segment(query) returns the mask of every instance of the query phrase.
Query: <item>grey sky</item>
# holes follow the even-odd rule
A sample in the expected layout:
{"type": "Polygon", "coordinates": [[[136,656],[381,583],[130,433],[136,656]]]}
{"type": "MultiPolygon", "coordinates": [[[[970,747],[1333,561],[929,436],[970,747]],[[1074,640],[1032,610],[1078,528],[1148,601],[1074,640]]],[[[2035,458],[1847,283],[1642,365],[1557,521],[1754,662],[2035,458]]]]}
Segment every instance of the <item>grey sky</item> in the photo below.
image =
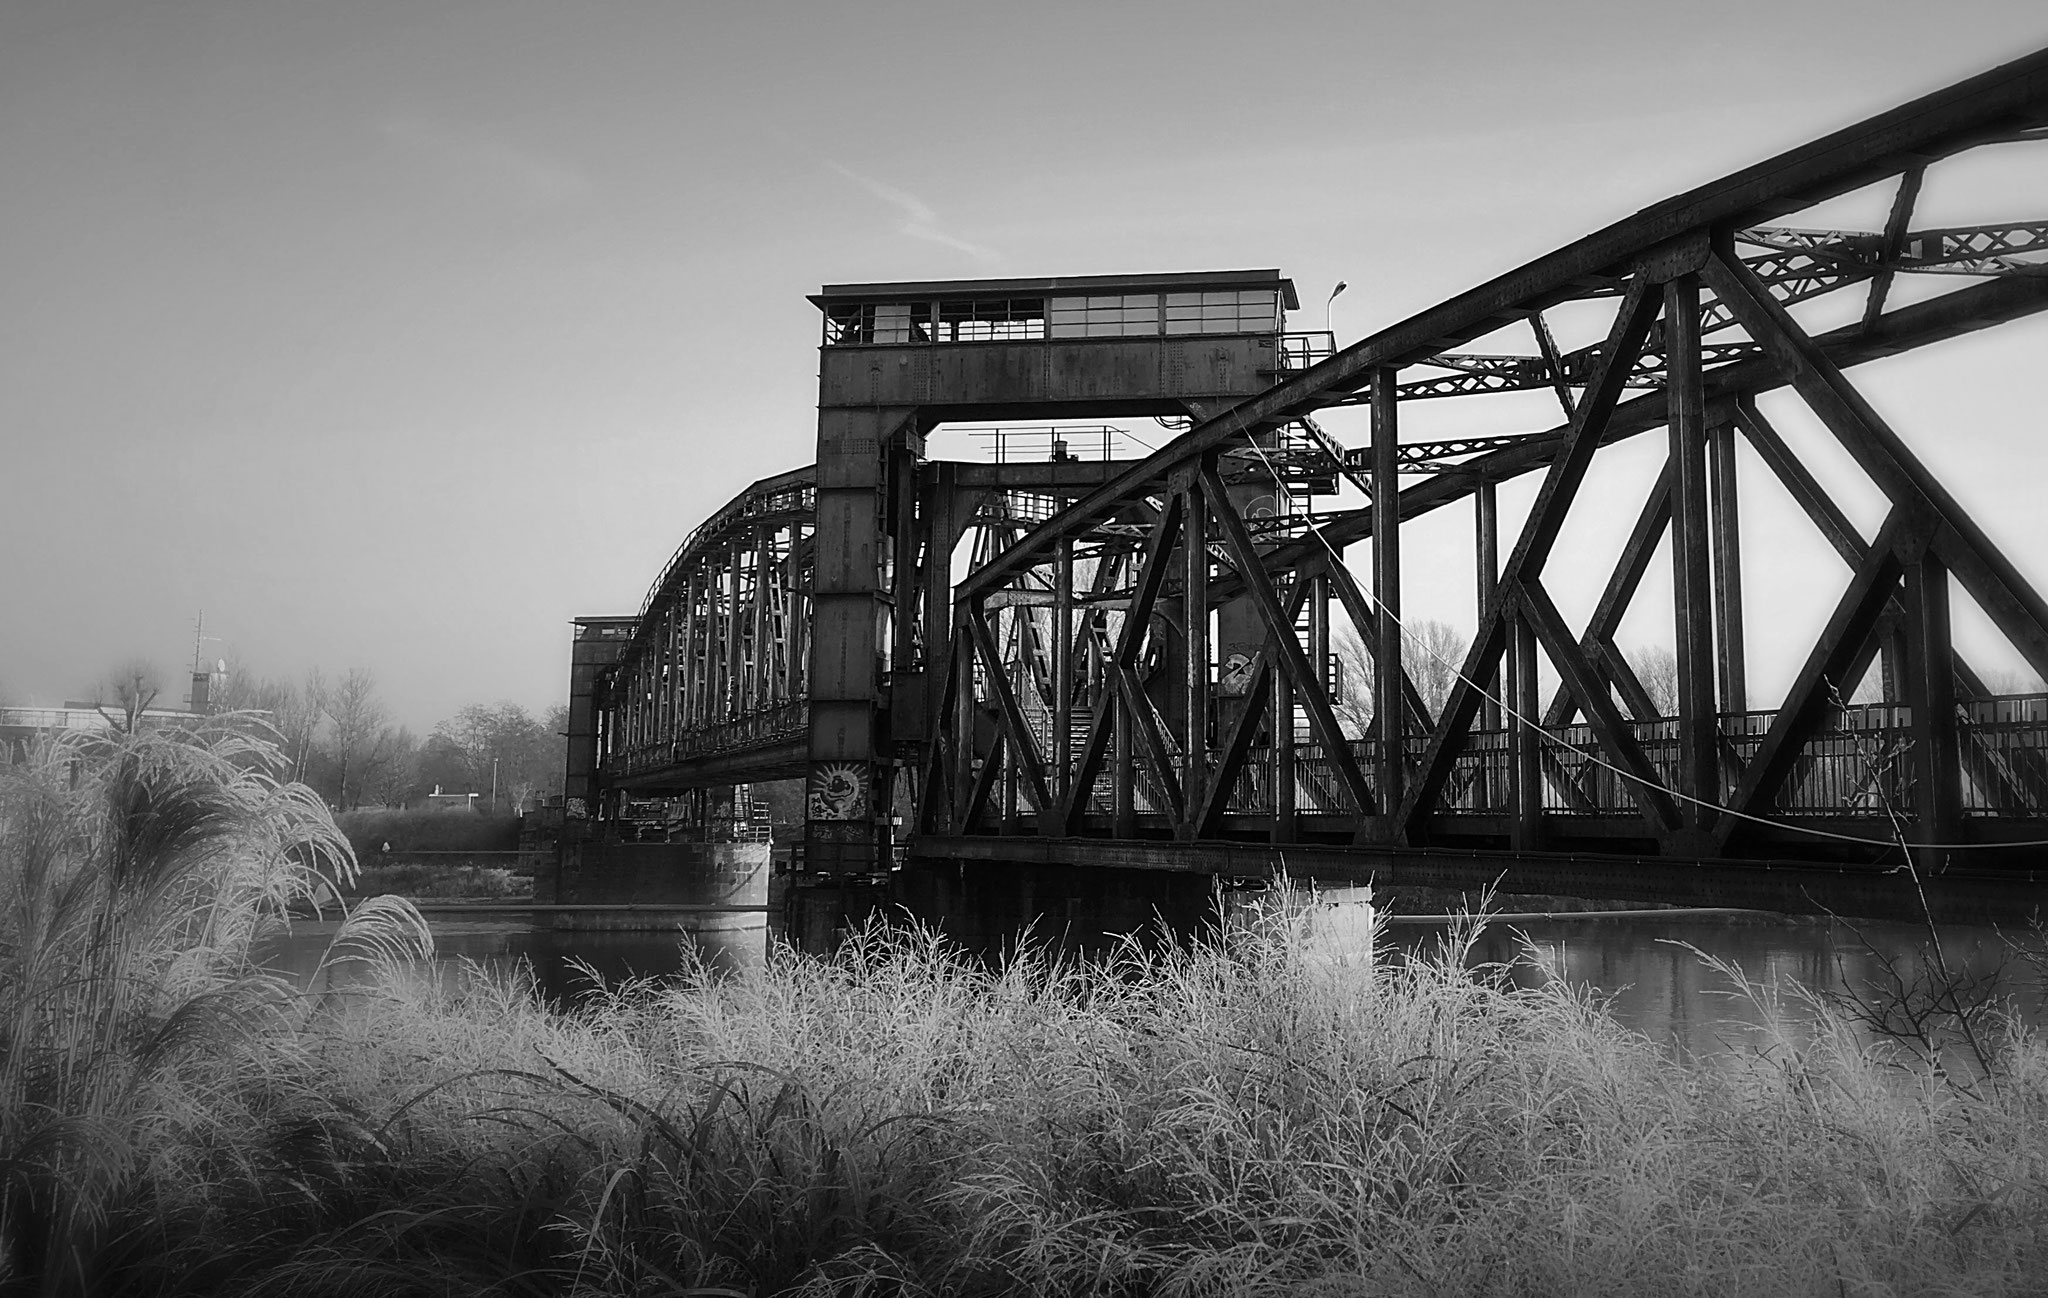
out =
{"type": "MultiPolygon", "coordinates": [[[[271,0],[0,0],[0,467],[0,691],[43,702],[78,694],[115,662],[143,654],[177,674],[200,607],[222,653],[271,675],[371,666],[401,719],[422,728],[467,702],[507,697],[539,709],[563,693],[569,616],[631,611],[687,529],[748,481],[810,459],[817,322],[803,295],[828,281],[1279,265],[1314,306],[1343,277],[1335,324],[1351,339],[1659,198],[2048,42],[2048,10],[2034,0],[1925,6],[1889,3],[1543,4],[753,4],[271,0]]],[[[2035,321],[1972,355],[1995,391],[1932,410],[1952,423],[1928,457],[2037,580],[2048,577],[2048,532],[2035,516],[2043,327],[2035,321]]],[[[1871,380],[1918,436],[1915,372],[1871,380]]],[[[2048,214],[2048,186],[1972,200],[2020,206],[1965,218],[2048,214]]]]}

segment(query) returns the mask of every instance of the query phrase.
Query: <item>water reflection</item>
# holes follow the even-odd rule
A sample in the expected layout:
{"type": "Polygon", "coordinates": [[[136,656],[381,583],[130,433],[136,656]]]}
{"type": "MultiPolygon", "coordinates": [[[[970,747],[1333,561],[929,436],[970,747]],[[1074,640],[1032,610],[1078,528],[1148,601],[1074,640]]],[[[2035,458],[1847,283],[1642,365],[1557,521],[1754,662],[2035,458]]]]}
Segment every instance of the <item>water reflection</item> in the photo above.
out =
{"type": "MultiPolygon", "coordinates": [[[[1514,966],[1511,976],[1524,987],[1558,978],[1596,990],[1623,1024],[1689,1054],[1704,1055],[1755,1043],[1751,1030],[1765,1019],[1764,1010],[1701,956],[1711,956],[1739,970],[1746,979],[1771,989],[1795,1031],[1811,1012],[1793,989],[1860,990],[1884,981],[1886,962],[1909,982],[1926,974],[1928,934],[1924,927],[1892,923],[1848,924],[1748,912],[1692,912],[1498,917],[1479,935],[1471,961],[1514,966]]],[[[451,977],[465,959],[500,972],[528,963],[544,993],[556,1003],[570,1004],[587,988],[590,970],[609,982],[676,972],[688,947],[717,970],[756,966],[766,958],[767,930],[757,914],[733,926],[690,932],[566,932],[534,927],[523,919],[433,919],[439,965],[451,977]]],[[[2005,968],[2004,986],[2032,1026],[2048,1023],[2048,1005],[2039,971],[2012,960],[2006,936],[1988,927],[1944,926],[1939,932],[1951,972],[1983,979],[2005,968]]],[[[331,922],[298,924],[267,956],[272,966],[303,978],[313,973],[336,927],[331,922]]],[[[1444,920],[1402,920],[1389,925],[1388,938],[1396,947],[1418,951],[1445,933],[1444,920]]],[[[2041,950],[2038,938],[2025,934],[2029,950],[2041,950]]]]}
{"type": "MultiPolygon", "coordinates": [[[[1515,982],[1529,987],[1555,977],[1597,991],[1622,1023],[1689,1054],[1704,1055],[1753,1044],[1773,1004],[1794,1030],[1811,1021],[1811,1008],[1797,990],[1864,993],[1891,985],[1894,974],[1908,986],[1933,980],[1926,927],[1878,922],[1856,924],[1745,912],[1660,914],[1641,912],[1624,915],[1518,917],[1494,920],[1480,936],[1470,956],[1474,963],[1512,964],[1515,982]],[[1711,956],[1764,990],[1759,998],[1742,994],[1730,975],[1702,958],[1711,956]]],[[[2040,951],[2033,934],[2003,934],[1989,927],[1943,926],[1938,932],[1949,971],[1962,980],[1997,981],[2032,1026],[2046,1022],[2041,974],[2013,956],[2007,937],[2040,951]]],[[[1446,931],[1443,921],[1402,921],[1389,927],[1393,944],[1412,951],[1434,942],[1446,931]]]]}
{"type": "MultiPolygon", "coordinates": [[[[714,970],[733,971],[763,964],[767,947],[765,918],[755,915],[729,925],[706,925],[695,930],[572,932],[537,926],[522,918],[430,919],[435,942],[435,965],[450,978],[468,961],[499,974],[529,966],[542,993],[557,1004],[569,1004],[588,991],[593,973],[609,985],[633,978],[666,976],[683,967],[687,948],[714,970]]],[[[295,921],[288,936],[274,942],[261,956],[269,966],[303,981],[315,973],[334,936],[339,921],[295,921]]],[[[322,977],[322,991],[347,983],[350,974],[345,968],[322,977]]]]}

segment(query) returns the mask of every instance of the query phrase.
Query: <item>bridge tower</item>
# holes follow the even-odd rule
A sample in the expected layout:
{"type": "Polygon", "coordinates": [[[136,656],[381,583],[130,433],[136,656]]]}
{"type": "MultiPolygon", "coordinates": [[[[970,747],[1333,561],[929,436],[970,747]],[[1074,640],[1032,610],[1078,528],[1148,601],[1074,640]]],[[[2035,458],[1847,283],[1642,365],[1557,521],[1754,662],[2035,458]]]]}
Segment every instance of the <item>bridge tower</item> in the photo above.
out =
{"type": "Polygon", "coordinates": [[[876,876],[889,869],[903,833],[907,793],[950,653],[952,556],[972,510],[961,485],[924,460],[925,437],[944,423],[1110,417],[1204,418],[1271,386],[1290,358],[1282,333],[1285,311],[1300,306],[1291,281],[1271,269],[1146,275],[829,285],[810,299],[822,313],[808,738],[805,872],[814,877],[876,876]]]}

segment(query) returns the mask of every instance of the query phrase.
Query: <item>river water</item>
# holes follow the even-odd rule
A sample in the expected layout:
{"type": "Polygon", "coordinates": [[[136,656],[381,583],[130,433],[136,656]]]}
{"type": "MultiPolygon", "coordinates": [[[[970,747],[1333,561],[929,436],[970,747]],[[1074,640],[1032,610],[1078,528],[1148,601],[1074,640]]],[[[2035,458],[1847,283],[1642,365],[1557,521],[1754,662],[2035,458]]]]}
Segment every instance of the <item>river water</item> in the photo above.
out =
{"type": "MultiPolygon", "coordinates": [[[[1595,990],[1621,1022],[1686,1054],[1709,1055],[1752,1042],[1764,1012],[1721,972],[1708,966],[1702,953],[1737,967],[1748,981],[1775,987],[1795,1026],[1809,1015],[1791,989],[1860,990],[1884,981],[1887,961],[1910,981],[1931,966],[1929,935],[1924,926],[1873,922],[1860,925],[1742,911],[1647,911],[1585,915],[1518,915],[1493,918],[1470,951],[1470,961],[1513,965],[1512,977],[1524,986],[1559,977],[1595,990]]],[[[608,980],[671,974],[682,964],[685,941],[715,968],[738,969],[764,960],[767,937],[761,926],[685,934],[649,932],[560,932],[534,926],[521,917],[434,918],[437,960],[452,974],[466,960],[501,971],[526,962],[550,999],[572,1004],[593,973],[608,980]]],[[[1980,980],[2004,970],[1999,984],[2032,1026],[2048,1024],[2042,969],[2012,955],[2012,941],[2039,953],[2038,934],[1949,924],[1938,931],[1950,973],[1980,980]]],[[[332,923],[300,923],[268,956],[274,966],[303,976],[312,973],[334,930],[332,923]]],[[[1419,950],[1442,939],[1447,927],[1443,920],[1396,917],[1387,925],[1387,941],[1398,950],[1419,950]]]]}

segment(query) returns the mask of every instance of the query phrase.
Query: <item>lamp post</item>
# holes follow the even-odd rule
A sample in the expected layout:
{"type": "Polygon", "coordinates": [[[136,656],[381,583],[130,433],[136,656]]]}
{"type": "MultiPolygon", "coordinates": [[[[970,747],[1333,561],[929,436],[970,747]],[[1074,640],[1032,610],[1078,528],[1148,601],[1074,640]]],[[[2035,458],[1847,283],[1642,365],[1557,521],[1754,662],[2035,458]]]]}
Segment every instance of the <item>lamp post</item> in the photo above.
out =
{"type": "Polygon", "coordinates": [[[498,774],[499,758],[494,754],[492,764],[491,810],[491,814],[495,815],[498,792],[498,774]]]}
{"type": "Polygon", "coordinates": [[[1331,307],[1335,297],[1347,289],[1347,282],[1339,280],[1334,287],[1326,300],[1325,317],[1325,333],[1332,333],[1332,345],[1334,349],[1334,334],[1331,324],[1331,307]]]}

